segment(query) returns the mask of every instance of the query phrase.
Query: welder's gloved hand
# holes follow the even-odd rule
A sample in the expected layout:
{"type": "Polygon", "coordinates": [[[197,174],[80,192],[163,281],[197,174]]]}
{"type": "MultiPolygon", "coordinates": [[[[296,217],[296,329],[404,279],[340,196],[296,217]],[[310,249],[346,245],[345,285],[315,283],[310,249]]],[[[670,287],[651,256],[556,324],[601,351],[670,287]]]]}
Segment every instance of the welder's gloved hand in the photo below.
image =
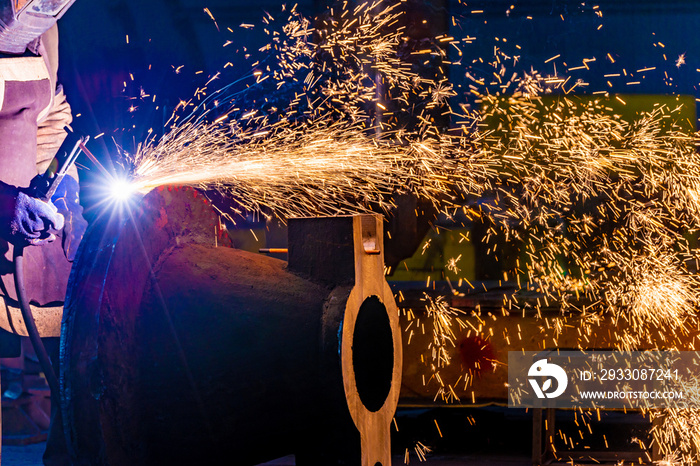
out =
{"type": "Polygon", "coordinates": [[[86,230],[88,224],[82,215],[83,209],[79,201],[79,185],[75,178],[67,175],[62,180],[51,199],[52,202],[65,219],[65,226],[63,227],[62,242],[63,248],[66,256],[69,261],[73,261],[80,242],[86,230]]]}
{"type": "Polygon", "coordinates": [[[41,200],[33,197],[26,190],[2,183],[0,183],[0,236],[16,246],[41,245],[55,240],[57,232],[64,227],[64,218],[53,204],[41,200]]]}

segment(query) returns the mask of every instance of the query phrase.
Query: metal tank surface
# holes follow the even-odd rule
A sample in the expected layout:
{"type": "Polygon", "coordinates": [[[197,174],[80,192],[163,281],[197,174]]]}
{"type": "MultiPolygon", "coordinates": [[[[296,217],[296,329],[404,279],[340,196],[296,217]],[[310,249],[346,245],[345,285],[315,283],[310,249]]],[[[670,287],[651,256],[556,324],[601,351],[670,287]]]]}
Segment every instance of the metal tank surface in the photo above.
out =
{"type": "Polygon", "coordinates": [[[103,217],[91,225],[72,270],[63,321],[60,376],[63,420],[72,458],[77,465],[254,464],[293,453],[299,465],[390,465],[390,425],[398,402],[402,362],[398,315],[392,292],[384,279],[381,217],[370,215],[289,220],[289,262],[226,247],[217,215],[205,199],[194,190],[168,187],[153,190],[122,216],[103,217]]]}

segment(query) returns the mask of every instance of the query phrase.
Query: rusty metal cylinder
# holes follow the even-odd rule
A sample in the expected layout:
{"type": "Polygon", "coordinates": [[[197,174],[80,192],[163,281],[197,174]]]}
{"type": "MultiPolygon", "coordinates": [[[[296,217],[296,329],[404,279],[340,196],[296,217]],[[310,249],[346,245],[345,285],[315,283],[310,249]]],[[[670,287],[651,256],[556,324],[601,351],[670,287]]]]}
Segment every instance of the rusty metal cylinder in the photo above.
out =
{"type": "Polygon", "coordinates": [[[398,402],[402,358],[396,306],[383,274],[381,221],[375,215],[291,220],[289,226],[289,262],[226,247],[217,216],[205,200],[190,189],[155,189],[122,215],[104,216],[89,229],[72,271],[62,329],[61,378],[62,413],[70,454],[78,465],[252,464],[294,453],[298,464],[390,465],[389,426],[398,402]]]}

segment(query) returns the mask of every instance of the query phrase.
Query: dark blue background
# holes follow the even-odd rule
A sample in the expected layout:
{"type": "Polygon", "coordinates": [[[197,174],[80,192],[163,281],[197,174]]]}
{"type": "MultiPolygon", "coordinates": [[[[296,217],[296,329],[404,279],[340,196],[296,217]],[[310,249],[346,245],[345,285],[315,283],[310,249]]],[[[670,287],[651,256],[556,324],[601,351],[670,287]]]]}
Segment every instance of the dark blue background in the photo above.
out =
{"type": "MultiPolygon", "coordinates": [[[[102,136],[89,145],[104,160],[116,152],[116,145],[131,153],[150,131],[162,132],[164,123],[180,100],[188,100],[215,72],[224,72],[212,89],[249,76],[252,62],[262,57],[257,49],[269,41],[261,21],[266,11],[281,21],[288,15],[280,11],[284,2],[269,0],[153,0],[145,2],[122,0],[78,0],[59,23],[61,38],[59,76],[76,115],[73,127],[79,135],[102,136]],[[203,8],[208,8],[216,19],[219,30],[203,8]],[[239,27],[240,23],[255,24],[253,30],[239,27]]],[[[608,0],[597,2],[561,0],[510,1],[493,0],[485,1],[432,0],[423,3],[423,8],[434,16],[429,21],[450,25],[448,33],[457,38],[471,36],[477,38],[472,44],[462,45],[462,64],[450,70],[450,80],[468,97],[464,70],[471,65],[479,73],[491,73],[489,66],[470,63],[478,57],[490,60],[495,45],[520,59],[515,67],[509,66],[508,74],[536,69],[544,75],[553,74],[555,62],[560,75],[568,68],[580,65],[583,58],[596,58],[589,70],[569,73],[590,83],[576,92],[605,90],[615,93],[676,94],[698,94],[700,51],[697,38],[700,27],[700,2],[675,0],[661,1],[608,0]],[[622,73],[623,67],[632,77],[604,78],[605,74],[622,73]],[[675,62],[682,53],[687,63],[677,68],[675,62]],[[645,67],[657,67],[654,71],[636,73],[645,67]],[[626,82],[639,80],[640,85],[628,86],[626,82]],[[558,54],[559,58],[550,62],[544,61],[558,54]],[[609,52],[615,63],[605,58],[609,52]]],[[[324,10],[329,1],[324,0],[302,0],[296,9],[311,17],[324,10]]],[[[456,50],[448,47],[449,59],[457,60],[456,50]]],[[[88,184],[90,176],[86,170],[82,184],[88,184]]]]}

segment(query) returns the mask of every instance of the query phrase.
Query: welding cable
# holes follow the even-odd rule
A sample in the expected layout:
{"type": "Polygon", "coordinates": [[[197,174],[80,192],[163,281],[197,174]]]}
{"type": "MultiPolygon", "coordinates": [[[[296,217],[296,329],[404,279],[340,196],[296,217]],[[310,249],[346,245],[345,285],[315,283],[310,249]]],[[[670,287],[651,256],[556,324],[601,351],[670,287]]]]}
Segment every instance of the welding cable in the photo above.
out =
{"type": "Polygon", "coordinates": [[[38,358],[41,367],[44,373],[50,389],[52,401],[59,407],[59,383],[47,352],[37,329],[26,294],[24,279],[24,270],[23,257],[24,247],[14,247],[13,257],[15,268],[14,275],[15,287],[20,308],[31,343],[38,358]]]}

